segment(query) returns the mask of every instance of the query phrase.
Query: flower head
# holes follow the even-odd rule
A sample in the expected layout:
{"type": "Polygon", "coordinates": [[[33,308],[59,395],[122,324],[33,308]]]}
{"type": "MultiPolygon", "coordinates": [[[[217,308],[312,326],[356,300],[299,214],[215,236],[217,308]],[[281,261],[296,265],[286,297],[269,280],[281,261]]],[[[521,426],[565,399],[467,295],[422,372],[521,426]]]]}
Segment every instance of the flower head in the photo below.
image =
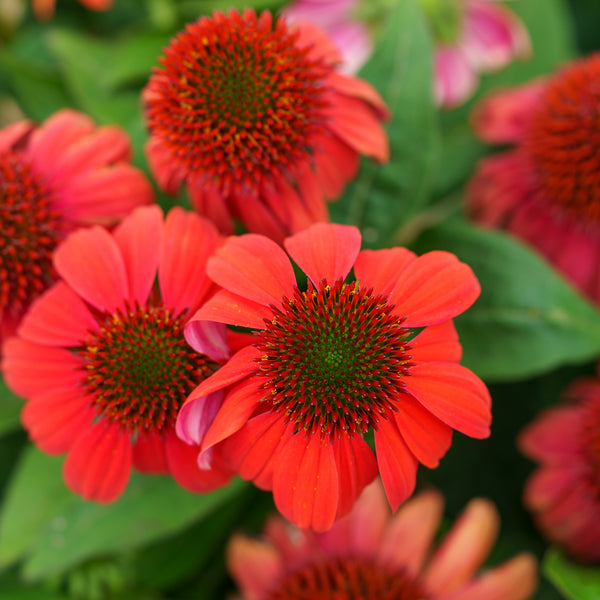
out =
{"type": "MultiPolygon", "coordinates": [[[[169,473],[184,487],[193,491],[206,491],[227,483],[231,472],[216,465],[200,472],[197,463],[198,450],[179,440],[175,433],[175,418],[188,393],[218,368],[230,353],[223,325],[206,324],[204,353],[198,353],[187,345],[182,331],[190,315],[211,292],[212,284],[205,274],[206,260],[221,242],[215,228],[200,217],[175,207],[163,221],[159,207],[139,208],[115,229],[113,236],[100,226],[74,232],[55,250],[54,265],[61,279],[34,303],[20,325],[18,337],[6,340],[3,367],[8,385],[27,400],[21,419],[32,440],[47,454],[69,453],[64,466],[64,478],[71,489],[85,498],[102,502],[114,501],[126,488],[132,465],[141,472],[169,473]]],[[[208,411],[221,404],[220,392],[208,398],[208,411]]],[[[195,424],[202,429],[201,419],[195,424]]]]}
{"type": "Polygon", "coordinates": [[[57,277],[52,264],[52,254],[57,244],[71,231],[82,225],[94,223],[112,224],[124,217],[137,206],[154,201],[151,187],[142,173],[129,164],[130,146],[127,136],[119,128],[108,126],[96,128],[90,118],[71,110],[61,110],[38,127],[27,121],[19,122],[0,130],[0,296],[0,340],[13,333],[27,308],[57,277]]]}
{"type": "Polygon", "coordinates": [[[243,600],[315,600],[319,599],[353,600],[378,598],[384,600],[477,600],[481,599],[526,600],[532,597],[537,585],[536,561],[532,556],[523,553],[500,565],[478,573],[492,547],[497,535],[499,519],[496,509],[490,502],[480,499],[472,500],[436,549],[432,543],[442,520],[443,500],[439,493],[432,491],[423,492],[402,506],[395,515],[391,516],[381,484],[377,481],[366,488],[350,514],[333,525],[331,530],[320,534],[299,530],[274,517],[267,523],[264,540],[252,540],[237,534],[230,542],[228,548],[228,566],[243,595],[243,600]]]}
{"type": "Polygon", "coordinates": [[[460,105],[472,95],[477,85],[478,73],[498,70],[506,66],[517,57],[527,56],[530,52],[530,43],[528,35],[520,20],[507,8],[500,3],[493,0],[420,0],[424,8],[433,32],[436,43],[434,57],[434,91],[436,100],[439,105],[450,108],[460,105]]]}
{"type": "Polygon", "coordinates": [[[548,79],[539,79],[525,85],[493,94],[481,103],[474,114],[475,129],[484,140],[493,143],[514,144],[514,148],[481,161],[468,189],[468,210],[474,219],[486,225],[502,227],[519,236],[537,248],[584,293],[596,302],[600,301],[600,161],[600,130],[597,125],[596,115],[600,92],[597,82],[600,71],[600,53],[570,64],[548,79]]]}
{"type": "Polygon", "coordinates": [[[256,329],[255,343],[235,354],[227,364],[192,392],[178,419],[178,432],[188,441],[202,445],[202,451],[216,447],[231,467],[263,489],[272,489],[277,507],[293,523],[323,531],[349,510],[360,492],[380,471],[390,503],[395,508],[413,492],[418,461],[434,468],[450,446],[453,428],[478,438],[489,436],[490,400],[486,387],[473,373],[458,364],[462,351],[451,319],[466,310],[479,294],[479,284],[470,269],[449,253],[435,251],[420,257],[403,248],[360,252],[360,234],[355,227],[318,224],[285,240],[285,249],[310,280],[306,289],[297,281],[289,258],[277,244],[262,236],[252,234],[230,239],[210,260],[206,271],[223,289],[202,306],[186,327],[186,336],[197,335],[205,319],[256,329]],[[204,404],[204,396],[228,385],[232,386],[206,434],[199,434],[185,411],[204,404]],[[374,434],[377,460],[364,438],[374,434]],[[357,281],[345,281],[352,267],[357,281]]]}
{"type": "Polygon", "coordinates": [[[162,188],[173,193],[185,181],[193,205],[215,222],[223,232],[232,232],[232,219],[240,219],[248,229],[262,233],[280,241],[291,231],[298,231],[313,222],[328,219],[323,198],[336,198],[357,169],[359,152],[385,161],[388,154],[387,139],[380,122],[388,112],[377,92],[365,82],[338,73],[335,68],[340,59],[336,50],[320,31],[309,25],[288,26],[283,19],[273,20],[269,12],[257,16],[250,8],[240,14],[233,10],[226,15],[216,12],[212,18],[202,17],[173,39],[161,59],[162,68],[155,70],[144,92],[146,116],[151,136],[147,149],[150,164],[162,188]]]}
{"type": "Polygon", "coordinates": [[[521,432],[518,442],[522,452],[540,464],[527,483],[523,501],[533,513],[538,526],[549,540],[560,545],[580,560],[600,562],[600,526],[598,519],[600,508],[600,378],[588,377],[574,381],[565,392],[565,402],[561,405],[546,410],[521,432]]]}

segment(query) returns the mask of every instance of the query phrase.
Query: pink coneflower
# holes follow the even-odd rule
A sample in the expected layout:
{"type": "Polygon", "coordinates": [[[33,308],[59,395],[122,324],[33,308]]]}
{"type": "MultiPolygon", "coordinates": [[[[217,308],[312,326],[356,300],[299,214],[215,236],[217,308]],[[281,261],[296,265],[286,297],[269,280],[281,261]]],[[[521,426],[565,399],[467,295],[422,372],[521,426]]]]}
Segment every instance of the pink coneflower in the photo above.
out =
{"type": "Polygon", "coordinates": [[[364,24],[352,17],[352,12],[357,4],[357,0],[293,0],[282,10],[282,14],[290,23],[309,22],[313,23],[326,32],[330,39],[336,46],[342,58],[341,71],[347,73],[356,73],[366,61],[372,52],[373,44],[370,34],[364,24]]]}
{"type": "Polygon", "coordinates": [[[476,89],[479,73],[494,71],[504,67],[515,59],[528,56],[530,52],[530,43],[528,35],[523,25],[513,12],[496,0],[421,0],[431,25],[436,43],[434,57],[434,87],[435,99],[439,105],[449,108],[455,107],[468,99],[476,89]]]}
{"type": "Polygon", "coordinates": [[[225,366],[192,392],[178,419],[178,433],[191,443],[202,444],[202,452],[217,447],[231,467],[263,489],[272,489],[276,505],[284,516],[299,526],[323,530],[349,511],[361,491],[380,471],[390,503],[395,508],[412,494],[419,461],[433,469],[449,448],[454,429],[476,438],[488,437],[491,418],[489,394],[484,384],[469,370],[459,365],[461,349],[452,319],[473,304],[481,288],[469,267],[447,252],[431,252],[420,257],[403,248],[360,252],[361,236],[355,227],[319,223],[284,241],[287,252],[266,237],[253,234],[232,238],[208,261],[207,274],[223,288],[204,305],[186,326],[186,335],[200,337],[205,320],[252,328],[257,332],[254,344],[236,353],[225,366]],[[206,395],[232,385],[207,432],[198,430],[186,410],[202,411],[206,395]],[[309,283],[305,292],[297,281],[290,258],[308,275],[309,283]],[[364,438],[373,433],[376,457],[364,438]],[[345,282],[352,267],[357,281],[345,282]]]}
{"type": "Polygon", "coordinates": [[[155,70],[144,92],[145,111],[151,138],[147,146],[149,162],[161,188],[174,193],[182,183],[186,184],[192,204],[226,233],[233,232],[233,219],[239,220],[250,230],[262,233],[280,241],[288,234],[302,229],[311,223],[329,219],[324,199],[337,198],[357,171],[359,154],[365,154],[383,162],[388,159],[388,143],[380,121],[389,114],[377,92],[366,82],[341,74],[335,69],[340,59],[334,47],[321,31],[308,24],[288,26],[283,18],[274,20],[268,11],[258,16],[248,8],[241,14],[233,10],[226,15],[218,12],[211,17],[201,17],[173,39],[161,59],[162,68],[155,70]]]}
{"type": "Polygon", "coordinates": [[[548,409],[523,430],[518,441],[520,449],[528,456],[540,464],[527,483],[524,496],[525,504],[533,513],[538,526],[549,540],[560,545],[581,561],[600,562],[600,523],[598,517],[600,513],[600,378],[588,377],[577,380],[568,387],[565,393],[566,402],[559,406],[548,409]]]}
{"type": "Polygon", "coordinates": [[[584,293],[596,302],[600,302],[600,132],[596,117],[600,94],[600,53],[569,64],[552,76],[491,95],[476,108],[473,121],[476,132],[487,142],[501,144],[514,144],[513,148],[481,161],[468,189],[468,211],[473,218],[483,224],[503,228],[522,238],[534,246],[584,293]]]}
{"type": "Polygon", "coordinates": [[[230,542],[227,555],[229,570],[241,591],[243,600],[524,600],[532,597],[537,586],[537,564],[531,555],[523,553],[498,566],[482,570],[482,565],[493,546],[499,528],[499,516],[493,504],[483,499],[472,500],[438,546],[434,547],[434,538],[440,526],[443,510],[443,498],[439,493],[432,491],[423,492],[402,506],[395,515],[391,516],[381,484],[377,481],[366,488],[350,514],[333,525],[332,530],[319,534],[300,530],[275,517],[267,522],[264,540],[253,540],[237,534],[230,542]]]}
{"type": "Polygon", "coordinates": [[[72,110],[61,110],[38,127],[28,121],[19,122],[0,130],[0,284],[0,341],[13,333],[27,308],[54,280],[56,275],[52,263],[52,251],[65,235],[79,226],[92,223],[113,224],[127,215],[136,207],[154,201],[151,186],[142,173],[129,164],[131,150],[128,138],[124,132],[114,126],[96,127],[90,118],[72,110]]]}
{"type": "MultiPolygon", "coordinates": [[[[216,464],[201,471],[197,464],[198,449],[179,440],[175,433],[175,418],[188,393],[213,372],[230,355],[223,325],[206,324],[203,353],[195,352],[184,340],[183,329],[188,319],[213,290],[205,271],[206,260],[221,242],[215,227],[197,215],[173,208],[164,220],[157,206],[137,209],[117,227],[112,235],[99,226],[72,233],[55,251],[54,263],[60,280],[34,303],[20,325],[18,336],[6,340],[3,367],[8,385],[27,400],[21,419],[32,440],[47,454],[69,453],[64,465],[64,480],[73,491],[89,500],[108,503],[119,497],[128,483],[132,466],[141,472],[170,473],[180,485],[195,492],[211,490],[227,482],[232,473],[216,464]]],[[[219,392],[208,399],[209,406],[221,404],[219,392]]]]}
{"type": "MultiPolygon", "coordinates": [[[[52,18],[55,10],[56,0],[32,0],[34,14],[38,19],[45,20],[52,18]]],[[[91,10],[100,11],[108,10],[113,4],[113,0],[79,0],[80,4],[91,10]]]]}

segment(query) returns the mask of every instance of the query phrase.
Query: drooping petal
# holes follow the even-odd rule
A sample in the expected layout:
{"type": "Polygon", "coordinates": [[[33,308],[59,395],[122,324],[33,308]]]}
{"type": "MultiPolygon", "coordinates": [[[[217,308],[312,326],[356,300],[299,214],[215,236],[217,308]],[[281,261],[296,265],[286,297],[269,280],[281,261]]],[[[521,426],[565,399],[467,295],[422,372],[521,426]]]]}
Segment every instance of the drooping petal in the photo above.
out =
{"type": "Polygon", "coordinates": [[[448,596],[446,600],[480,600],[484,598],[488,600],[527,600],[533,597],[538,585],[537,562],[534,556],[526,553],[521,553],[499,566],[490,569],[456,592],[448,596]]]}
{"type": "Polygon", "coordinates": [[[293,269],[284,251],[274,242],[263,236],[252,234],[247,234],[236,238],[229,238],[224,246],[218,249],[214,256],[208,261],[207,272],[214,281],[226,289],[247,299],[268,306],[272,304],[279,305],[283,296],[292,297],[295,280],[293,269]]]}
{"type": "Polygon", "coordinates": [[[420,573],[428,555],[443,516],[444,501],[442,495],[435,491],[431,490],[421,493],[416,497],[407,501],[392,518],[391,522],[386,529],[378,554],[380,560],[384,563],[406,571],[407,575],[415,577],[420,573]]]}
{"type": "Polygon", "coordinates": [[[459,362],[462,355],[462,350],[456,329],[452,321],[447,321],[438,325],[428,326],[410,341],[411,349],[409,353],[412,361],[418,364],[426,362],[459,362]]]}
{"type": "Polygon", "coordinates": [[[51,455],[60,454],[68,451],[81,432],[90,426],[95,416],[95,411],[91,406],[90,398],[76,388],[65,388],[52,389],[38,395],[26,403],[21,414],[21,421],[28,432],[29,436],[42,451],[51,455]]]}
{"type": "Polygon", "coordinates": [[[20,336],[28,340],[45,346],[66,347],[76,347],[89,335],[89,331],[97,328],[97,323],[86,305],[72,289],[63,282],[58,282],[31,305],[18,330],[20,336]]]}
{"type": "Polygon", "coordinates": [[[221,465],[208,469],[199,468],[198,463],[199,447],[187,444],[176,436],[174,431],[165,435],[165,447],[169,471],[178,484],[189,491],[196,493],[205,493],[222,487],[228,483],[234,473],[230,470],[221,465]]]}
{"type": "Polygon", "coordinates": [[[163,230],[162,221],[162,212],[158,206],[138,208],[132,215],[124,220],[114,231],[114,238],[121,252],[129,284],[129,298],[141,305],[145,304],[156,277],[163,230]]]}
{"type": "Polygon", "coordinates": [[[316,287],[324,279],[331,284],[340,278],[345,278],[351,269],[360,249],[361,237],[359,230],[355,227],[335,224],[315,224],[304,231],[286,239],[284,243],[286,249],[292,258],[307,275],[316,287]]]}
{"type": "Polygon", "coordinates": [[[22,140],[34,129],[35,125],[33,121],[26,120],[22,120],[4,127],[0,131],[0,152],[7,151],[22,140]]]}
{"type": "Polygon", "coordinates": [[[186,325],[184,329],[185,339],[196,352],[206,355],[216,361],[223,361],[228,359],[231,355],[231,351],[227,342],[227,331],[225,327],[222,323],[202,320],[194,320],[186,325]]]}
{"type": "Polygon", "coordinates": [[[30,398],[56,388],[72,387],[77,388],[82,379],[82,373],[83,361],[68,350],[61,348],[44,347],[18,338],[10,338],[3,344],[2,372],[8,385],[14,392],[23,397],[30,398]]]}
{"type": "MultiPolygon", "coordinates": [[[[146,144],[144,149],[151,171],[161,190],[169,194],[176,194],[184,178],[185,174],[174,162],[168,149],[164,147],[162,140],[156,137],[151,137],[146,144]]],[[[147,95],[148,88],[145,88],[143,95],[144,100],[147,95]]]]}
{"type": "Polygon", "coordinates": [[[57,154],[49,182],[58,187],[65,185],[69,180],[80,175],[85,172],[107,165],[122,161],[129,161],[131,157],[131,146],[127,134],[117,126],[103,126],[96,129],[63,149],[57,154]]]}
{"type": "Polygon", "coordinates": [[[407,318],[402,326],[413,327],[436,324],[450,319],[464,312],[475,302],[480,292],[480,285],[469,266],[459,261],[455,255],[442,251],[432,251],[421,256],[409,264],[399,276],[394,290],[390,295],[390,301],[396,305],[394,313],[407,318]]]}
{"type": "Polygon", "coordinates": [[[221,290],[202,305],[185,326],[185,335],[190,337],[188,343],[192,344],[195,337],[202,335],[203,321],[216,322],[256,329],[265,329],[264,319],[272,319],[273,314],[271,309],[263,304],[249,300],[226,290],[221,290]]]}
{"type": "Polygon", "coordinates": [[[222,194],[217,185],[202,176],[198,177],[190,176],[187,180],[187,188],[191,203],[197,212],[215,225],[220,232],[226,235],[232,235],[234,231],[232,217],[227,197],[222,194]]]}
{"type": "Polygon", "coordinates": [[[391,114],[389,109],[378,91],[370,84],[366,81],[358,78],[345,75],[338,72],[333,72],[328,76],[328,80],[335,88],[337,92],[342,93],[348,96],[362,100],[378,114],[379,118],[384,119],[390,118],[391,114]]]}
{"type": "Polygon", "coordinates": [[[448,108],[452,108],[461,104],[472,95],[477,84],[478,78],[474,70],[463,51],[459,47],[449,46],[438,46],[435,51],[434,62],[434,89],[435,99],[438,105],[448,108]]]}
{"type": "Polygon", "coordinates": [[[55,113],[32,133],[28,147],[28,151],[38,171],[45,174],[51,179],[56,163],[61,156],[57,149],[66,148],[87,136],[94,130],[94,124],[91,118],[84,114],[71,109],[63,109],[55,113]]]}
{"type": "Polygon", "coordinates": [[[394,420],[381,420],[375,433],[375,441],[377,460],[380,474],[386,493],[389,502],[393,511],[413,493],[416,483],[416,475],[418,463],[415,457],[405,443],[394,420]]]}
{"type": "Polygon", "coordinates": [[[205,396],[196,397],[186,402],[180,410],[177,418],[176,427],[177,436],[188,444],[200,446],[208,429],[214,421],[215,416],[223,403],[223,392],[219,390],[205,396]]]}
{"type": "Polygon", "coordinates": [[[212,375],[206,379],[196,388],[191,392],[186,402],[190,402],[199,397],[207,395],[224,388],[244,378],[256,369],[256,359],[260,357],[260,353],[251,345],[240,350],[235,354],[231,358],[228,362],[212,375]]]}
{"type": "Polygon", "coordinates": [[[469,370],[462,366],[454,363],[425,363],[411,367],[411,376],[406,379],[406,388],[422,405],[439,419],[451,427],[469,436],[481,439],[490,436],[491,410],[491,399],[485,384],[469,370]]]}
{"type": "Polygon", "coordinates": [[[259,541],[250,539],[240,535],[234,535],[227,546],[227,560],[228,568],[243,592],[245,600],[260,600],[272,588],[272,583],[280,577],[284,571],[284,566],[282,558],[279,553],[272,545],[259,541]]]}
{"type": "Polygon", "coordinates": [[[373,287],[376,294],[390,294],[396,286],[400,274],[417,258],[416,254],[405,248],[396,247],[396,248],[377,250],[364,250],[359,253],[354,265],[354,272],[362,287],[373,287]]]}
{"type": "Polygon", "coordinates": [[[548,510],[563,500],[576,485],[580,478],[585,478],[586,467],[582,460],[580,464],[576,463],[553,466],[546,465],[534,471],[526,482],[523,497],[528,508],[534,511],[541,511],[548,510]]]}
{"type": "Polygon", "coordinates": [[[112,503],[124,492],[130,477],[132,458],[132,450],[130,436],[122,431],[117,425],[108,424],[104,421],[99,421],[82,432],[71,448],[63,467],[63,474],[67,486],[84,499],[101,503],[112,503]]]}
{"type": "Polygon", "coordinates": [[[73,232],[57,249],[54,255],[54,264],[61,277],[85,300],[99,310],[111,312],[125,309],[125,300],[129,300],[129,286],[126,269],[120,250],[113,237],[104,229],[100,227],[73,232]]]}
{"type": "Polygon", "coordinates": [[[64,216],[73,221],[85,224],[93,224],[112,225],[118,220],[127,216],[134,208],[153,203],[154,197],[151,185],[142,172],[136,168],[126,163],[118,164],[88,171],[66,183],[60,190],[56,202],[64,216]]]}
{"type": "Polygon", "coordinates": [[[429,468],[434,468],[438,466],[439,460],[448,450],[452,441],[452,428],[442,422],[418,402],[409,395],[404,395],[399,398],[398,405],[398,412],[393,415],[404,440],[411,451],[419,461],[429,468]]]}
{"type": "Polygon", "coordinates": [[[331,443],[327,438],[321,440],[319,436],[306,436],[300,432],[291,436],[278,457],[273,476],[273,496],[278,510],[289,520],[301,528],[310,528],[316,531],[324,531],[330,528],[337,514],[339,498],[339,481],[331,443]]]}
{"type": "Polygon", "coordinates": [[[340,485],[340,498],[337,519],[349,512],[362,491],[376,476],[378,471],[376,458],[368,444],[357,435],[352,439],[345,435],[332,440],[340,485]]]}
{"type": "Polygon", "coordinates": [[[324,132],[314,136],[312,142],[315,174],[325,197],[329,199],[337,199],[342,193],[347,183],[355,177],[359,166],[359,155],[345,143],[332,133],[324,132]]]}
{"type": "Polygon", "coordinates": [[[495,507],[491,502],[480,499],[475,499],[470,502],[434,554],[429,563],[423,575],[426,588],[436,596],[446,595],[454,591],[467,582],[485,561],[497,537],[499,526],[499,516],[495,507]]]}
{"type": "Polygon", "coordinates": [[[206,273],[206,263],[220,243],[220,237],[215,227],[208,220],[175,206],[166,216],[158,270],[161,293],[165,304],[178,313],[186,309],[192,312],[196,310],[212,285],[206,273]]]}
{"type": "Polygon", "coordinates": [[[160,433],[154,432],[140,432],[133,446],[132,453],[132,460],[134,468],[139,472],[157,474],[165,474],[169,472],[166,456],[164,439],[160,433]]]}
{"type": "Polygon", "coordinates": [[[547,84],[545,79],[537,79],[532,82],[500,91],[486,97],[477,104],[471,116],[471,120],[474,130],[481,139],[489,143],[506,144],[522,140],[528,126],[530,116],[540,100],[541,95],[547,84]]]}

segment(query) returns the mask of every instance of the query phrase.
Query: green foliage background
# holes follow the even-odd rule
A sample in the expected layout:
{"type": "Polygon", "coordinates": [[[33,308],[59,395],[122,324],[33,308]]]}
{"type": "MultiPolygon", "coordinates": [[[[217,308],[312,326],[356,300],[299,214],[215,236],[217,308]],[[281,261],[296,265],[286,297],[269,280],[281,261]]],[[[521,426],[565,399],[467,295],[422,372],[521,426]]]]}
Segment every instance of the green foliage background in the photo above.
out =
{"type": "MultiPolygon", "coordinates": [[[[533,251],[506,234],[485,232],[467,223],[462,215],[462,190],[478,159],[491,150],[474,139],[467,120],[476,99],[494,87],[514,84],[551,71],[566,60],[600,47],[600,4],[595,0],[520,0],[510,5],[526,23],[533,41],[534,58],[484,78],[476,98],[453,112],[439,112],[431,102],[431,39],[416,0],[394,0],[378,33],[377,51],[360,74],[378,88],[394,113],[388,125],[392,161],[382,167],[365,160],[358,178],[332,208],[333,220],[359,225],[369,246],[407,245],[420,253],[435,248],[451,250],[474,268],[484,292],[473,308],[456,321],[464,348],[464,362],[490,384],[494,402],[493,434],[489,440],[478,441],[459,436],[437,470],[421,469],[419,486],[436,485],[446,494],[449,523],[473,496],[491,497],[500,509],[503,524],[500,539],[490,559],[491,565],[527,549],[544,561],[542,581],[535,600],[600,599],[600,570],[573,564],[556,549],[548,549],[521,505],[522,485],[533,467],[514,447],[515,434],[541,410],[557,401],[564,386],[579,374],[593,373],[600,353],[600,314],[533,251]]],[[[20,401],[0,384],[0,596],[1,600],[118,599],[221,599],[234,590],[224,567],[224,545],[233,530],[257,532],[273,506],[270,496],[239,480],[217,493],[198,497],[183,491],[166,477],[134,476],[124,497],[111,506],[97,506],[78,499],[64,487],[60,473],[62,459],[45,457],[31,446],[19,424],[20,401]]],[[[147,170],[142,148],[146,138],[139,95],[164,45],[185,23],[216,8],[248,5],[276,10],[283,2],[228,0],[116,0],[113,11],[91,14],[73,0],[58,1],[57,17],[49,23],[35,22],[27,7],[17,23],[0,22],[0,123],[20,114],[39,120],[68,105],[88,113],[100,123],[118,123],[132,136],[137,166],[147,170]]],[[[168,198],[156,192],[164,209],[187,200],[168,198]]]]}

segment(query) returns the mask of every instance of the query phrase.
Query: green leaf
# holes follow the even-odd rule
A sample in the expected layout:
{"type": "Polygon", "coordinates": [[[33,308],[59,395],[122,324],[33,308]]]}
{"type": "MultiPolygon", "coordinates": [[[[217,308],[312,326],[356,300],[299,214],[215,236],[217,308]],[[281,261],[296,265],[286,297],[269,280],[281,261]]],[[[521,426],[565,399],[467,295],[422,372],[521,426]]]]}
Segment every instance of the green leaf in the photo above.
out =
{"type": "Polygon", "coordinates": [[[438,134],[435,108],[433,102],[431,65],[432,43],[416,0],[396,0],[396,7],[379,38],[375,52],[360,74],[380,92],[391,110],[392,118],[387,127],[390,143],[391,159],[387,165],[378,165],[371,161],[364,160],[358,179],[349,186],[344,198],[332,206],[333,220],[354,223],[374,234],[365,241],[375,246],[384,246],[397,228],[412,217],[427,200],[438,156],[438,134]]]}
{"type": "Polygon", "coordinates": [[[600,568],[596,567],[585,567],[574,563],[569,560],[556,548],[552,548],[546,554],[544,558],[542,567],[545,574],[553,583],[566,599],[573,600],[600,600],[600,568]]]}
{"type": "Polygon", "coordinates": [[[9,389],[1,379],[0,382],[0,435],[18,428],[20,412],[23,405],[23,401],[9,390],[9,389]]]}
{"type": "Polygon", "coordinates": [[[63,572],[89,558],[108,553],[129,550],[178,532],[190,524],[208,516],[224,502],[243,488],[242,481],[236,480],[227,487],[210,494],[194,495],[182,489],[169,477],[147,476],[134,473],[126,491],[118,501],[110,505],[99,505],[86,502],[70,493],[62,484],[61,460],[43,455],[33,448],[29,448],[8,490],[6,500],[0,518],[0,565],[5,566],[20,558],[24,558],[23,575],[29,580],[36,580],[51,574],[63,572]]]}
{"type": "Polygon", "coordinates": [[[419,238],[416,245],[419,252],[435,249],[449,250],[472,267],[480,282],[482,289],[481,296],[472,307],[455,320],[464,350],[463,363],[488,381],[510,380],[538,374],[562,364],[575,363],[593,359],[600,353],[600,312],[577,293],[551,266],[515,239],[502,233],[484,230],[460,223],[451,223],[429,230],[419,238]]]}

